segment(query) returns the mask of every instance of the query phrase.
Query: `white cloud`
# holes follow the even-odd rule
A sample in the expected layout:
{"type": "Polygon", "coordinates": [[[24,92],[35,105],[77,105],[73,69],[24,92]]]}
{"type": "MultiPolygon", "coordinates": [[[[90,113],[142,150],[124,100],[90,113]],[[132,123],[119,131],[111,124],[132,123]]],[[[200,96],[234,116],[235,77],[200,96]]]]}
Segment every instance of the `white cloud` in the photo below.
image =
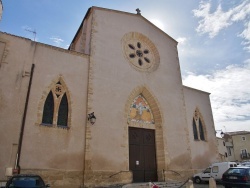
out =
{"type": "Polygon", "coordinates": [[[216,10],[212,13],[211,12],[211,2],[200,2],[199,8],[194,10],[193,11],[195,17],[200,18],[199,24],[197,28],[196,29],[197,32],[203,34],[208,34],[210,38],[212,38],[216,36],[222,30],[237,22],[242,22],[245,27],[244,31],[239,35],[237,35],[241,37],[246,41],[242,44],[246,45],[248,45],[244,48],[250,51],[250,18],[249,20],[250,14],[250,0],[245,0],[239,5],[230,9],[227,11],[223,11],[221,5],[222,4],[219,4],[216,10]]]}
{"type": "Polygon", "coordinates": [[[211,103],[216,129],[220,129],[225,126],[227,131],[244,130],[250,130],[249,121],[250,123],[250,89],[249,85],[250,81],[250,59],[248,59],[243,66],[232,65],[223,70],[218,70],[211,75],[196,75],[192,73],[187,76],[183,80],[184,85],[209,92],[210,92],[211,103]]]}
{"type": "Polygon", "coordinates": [[[187,38],[183,37],[180,37],[176,39],[178,42],[178,43],[183,45],[187,42],[187,38]]]}
{"type": "Polygon", "coordinates": [[[245,50],[249,51],[250,53],[250,22],[249,22],[245,24],[245,29],[244,30],[239,36],[245,39],[245,41],[241,43],[244,45],[246,45],[245,50]]]}
{"type": "Polygon", "coordinates": [[[198,10],[193,10],[194,15],[199,18],[203,18],[199,21],[199,25],[196,31],[202,33],[202,34],[207,33],[209,34],[210,38],[212,38],[218,34],[220,30],[229,26],[230,25],[231,25],[229,18],[231,17],[231,13],[232,11],[227,12],[223,12],[221,8],[221,5],[219,5],[217,9],[214,13],[210,13],[211,5],[210,3],[201,2],[198,10]]]}
{"type": "Polygon", "coordinates": [[[50,39],[57,45],[55,46],[60,46],[63,41],[64,43],[64,40],[58,37],[51,37],[50,39]]]}

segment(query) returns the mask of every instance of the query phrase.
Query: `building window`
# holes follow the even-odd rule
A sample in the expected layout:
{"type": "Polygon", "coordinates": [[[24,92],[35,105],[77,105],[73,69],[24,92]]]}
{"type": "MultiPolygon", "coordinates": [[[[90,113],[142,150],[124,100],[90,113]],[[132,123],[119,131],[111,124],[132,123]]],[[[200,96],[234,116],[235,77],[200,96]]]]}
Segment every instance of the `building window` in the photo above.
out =
{"type": "Polygon", "coordinates": [[[228,156],[229,156],[233,155],[231,153],[231,148],[230,147],[226,147],[227,149],[228,156]]]}
{"type": "Polygon", "coordinates": [[[194,140],[198,140],[198,134],[196,125],[195,120],[193,117],[193,130],[194,140]]]}
{"type": "Polygon", "coordinates": [[[246,141],[246,137],[244,136],[242,136],[242,141],[246,141]]]}
{"type": "Polygon", "coordinates": [[[68,122],[69,118],[69,109],[68,96],[68,92],[66,92],[66,88],[65,84],[61,81],[58,81],[56,84],[52,85],[50,90],[47,96],[43,106],[42,122],[41,123],[42,125],[51,126],[56,126],[64,128],[68,128],[69,126],[68,122]]]}
{"type": "Polygon", "coordinates": [[[248,158],[248,154],[246,149],[242,149],[241,152],[241,158],[244,159],[248,158]]]}
{"type": "Polygon", "coordinates": [[[53,96],[52,91],[50,91],[46,99],[44,106],[43,116],[42,123],[45,124],[53,124],[54,108],[54,100],[53,96]]]}
{"type": "Polygon", "coordinates": [[[135,32],[132,32],[125,34],[122,39],[123,52],[126,58],[132,67],[139,71],[146,72],[150,72],[155,71],[158,67],[160,62],[160,58],[159,53],[156,47],[153,43],[148,37],[143,35],[143,34],[135,32]]]}
{"type": "Polygon", "coordinates": [[[205,141],[205,128],[204,124],[202,120],[202,117],[198,109],[196,109],[194,114],[192,126],[193,126],[193,132],[194,140],[200,140],[205,141]]]}
{"type": "Polygon", "coordinates": [[[199,120],[199,127],[200,135],[200,139],[204,141],[205,140],[203,127],[200,117],[199,120]]]}
{"type": "Polygon", "coordinates": [[[60,126],[67,126],[68,118],[68,102],[66,93],[65,93],[62,98],[60,104],[59,108],[58,113],[57,125],[60,126]]]}

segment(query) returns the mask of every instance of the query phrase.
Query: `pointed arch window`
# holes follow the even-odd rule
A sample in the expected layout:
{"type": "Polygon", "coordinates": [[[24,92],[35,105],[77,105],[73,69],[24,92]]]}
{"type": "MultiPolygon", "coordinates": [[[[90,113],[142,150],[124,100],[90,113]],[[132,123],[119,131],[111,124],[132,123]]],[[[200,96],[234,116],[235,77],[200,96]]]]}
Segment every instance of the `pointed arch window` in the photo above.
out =
{"type": "Polygon", "coordinates": [[[193,130],[194,140],[198,140],[198,133],[195,121],[194,117],[193,120],[193,130]]]}
{"type": "Polygon", "coordinates": [[[49,126],[53,126],[57,125],[59,127],[68,128],[69,110],[68,95],[66,91],[66,87],[60,82],[62,81],[58,81],[57,83],[52,86],[50,91],[45,100],[44,105],[42,117],[42,124],[45,125],[49,126]]]}
{"type": "Polygon", "coordinates": [[[65,93],[62,98],[61,101],[59,108],[58,115],[57,124],[63,126],[67,126],[68,116],[68,102],[66,93],[65,93]]]}
{"type": "Polygon", "coordinates": [[[204,134],[203,125],[200,118],[199,119],[199,129],[200,133],[199,131],[200,136],[200,140],[204,140],[203,141],[205,140],[204,134]]]}
{"type": "Polygon", "coordinates": [[[54,100],[53,96],[52,91],[50,91],[46,99],[44,106],[43,116],[42,123],[47,124],[53,124],[54,107],[54,100]]]}
{"type": "Polygon", "coordinates": [[[196,109],[194,114],[192,126],[193,126],[193,132],[194,140],[200,140],[205,141],[205,126],[202,120],[202,116],[198,109],[196,109]]]}

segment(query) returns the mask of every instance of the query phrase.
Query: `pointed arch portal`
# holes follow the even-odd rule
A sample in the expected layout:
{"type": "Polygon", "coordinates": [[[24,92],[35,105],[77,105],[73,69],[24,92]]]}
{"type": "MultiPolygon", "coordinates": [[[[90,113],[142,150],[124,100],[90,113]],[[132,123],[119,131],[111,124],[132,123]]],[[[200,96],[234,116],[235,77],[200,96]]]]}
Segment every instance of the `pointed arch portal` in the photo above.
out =
{"type": "Polygon", "coordinates": [[[137,88],[131,92],[131,95],[130,95],[126,105],[126,109],[128,128],[128,143],[129,169],[133,174],[133,182],[161,181],[163,178],[159,172],[164,169],[165,162],[163,140],[162,121],[162,117],[156,99],[146,87],[142,86],[137,88]]]}

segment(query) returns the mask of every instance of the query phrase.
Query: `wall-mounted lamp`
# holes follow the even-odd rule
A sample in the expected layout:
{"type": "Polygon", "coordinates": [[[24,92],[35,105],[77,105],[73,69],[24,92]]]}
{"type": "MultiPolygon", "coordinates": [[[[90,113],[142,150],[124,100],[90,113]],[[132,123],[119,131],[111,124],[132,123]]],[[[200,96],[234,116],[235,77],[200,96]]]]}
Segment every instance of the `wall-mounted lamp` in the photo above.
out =
{"type": "Polygon", "coordinates": [[[94,114],[94,112],[93,112],[89,114],[88,115],[88,120],[92,125],[96,122],[96,118],[94,114]]]}

